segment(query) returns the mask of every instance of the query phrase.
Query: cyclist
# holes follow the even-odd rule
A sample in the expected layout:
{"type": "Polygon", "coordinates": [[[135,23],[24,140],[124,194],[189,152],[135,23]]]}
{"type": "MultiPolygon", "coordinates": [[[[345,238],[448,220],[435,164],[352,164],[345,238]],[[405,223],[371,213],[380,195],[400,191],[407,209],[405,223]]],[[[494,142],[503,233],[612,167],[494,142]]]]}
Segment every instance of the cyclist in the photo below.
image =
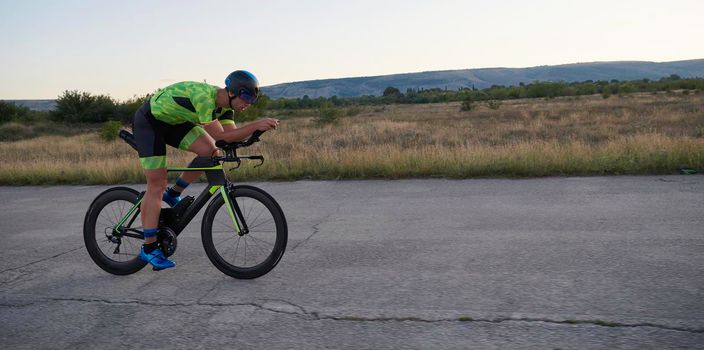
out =
{"type": "Polygon", "coordinates": [[[140,207],[145,240],[138,257],[152,265],[157,270],[173,267],[175,262],[168,260],[158,246],[157,237],[159,217],[162,200],[173,206],[180,200],[180,193],[194,180],[200,176],[201,172],[184,172],[177,180],[175,185],[167,190],[166,151],[166,144],[195,153],[200,156],[210,156],[216,154],[215,140],[223,139],[228,142],[243,140],[257,130],[265,131],[278,127],[279,120],[272,118],[264,118],[237,128],[234,122],[234,111],[242,112],[255,102],[259,94],[259,83],[254,75],[244,70],[237,70],[228,75],[225,81],[225,89],[203,83],[186,81],[174,84],[158,91],[135,113],[133,124],[133,133],[136,140],[140,162],[147,180],[147,188],[140,207]]]}

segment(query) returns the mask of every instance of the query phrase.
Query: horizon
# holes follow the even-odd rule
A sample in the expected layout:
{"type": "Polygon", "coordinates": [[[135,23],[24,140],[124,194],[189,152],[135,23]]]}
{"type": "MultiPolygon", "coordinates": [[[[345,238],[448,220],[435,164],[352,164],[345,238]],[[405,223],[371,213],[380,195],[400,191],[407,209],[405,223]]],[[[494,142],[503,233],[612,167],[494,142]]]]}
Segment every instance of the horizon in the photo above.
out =
{"type": "Polygon", "coordinates": [[[157,0],[144,3],[134,0],[100,3],[83,0],[48,1],[0,0],[4,10],[0,16],[0,45],[5,53],[0,62],[0,98],[5,99],[50,99],[67,90],[84,91],[123,100],[148,93],[177,81],[203,81],[220,86],[224,77],[234,69],[246,69],[257,75],[263,87],[284,83],[465,69],[518,68],[597,62],[631,61],[666,62],[704,58],[704,47],[692,44],[691,38],[704,37],[704,26],[699,25],[699,14],[704,12],[704,3],[693,0],[675,0],[670,2],[625,0],[617,2],[595,0],[588,3],[557,3],[547,0],[526,3],[516,0],[482,1],[462,1],[448,0],[432,2],[390,0],[384,1],[362,0],[353,4],[313,0],[291,3],[279,0],[270,0],[254,4],[242,1],[210,0],[199,2],[157,0]]]}
{"type": "MultiPolygon", "coordinates": [[[[346,77],[324,78],[285,82],[269,85],[261,86],[264,88],[287,84],[300,83],[316,81],[353,79],[358,78],[369,78],[389,76],[411,74],[441,72],[454,71],[471,70],[494,69],[526,69],[550,66],[564,66],[584,64],[617,63],[636,63],[640,62],[645,63],[666,63],[692,61],[704,60],[704,58],[695,58],[693,59],[687,59],[671,61],[649,61],[639,60],[617,61],[604,61],[582,62],[567,63],[551,65],[539,65],[524,67],[494,67],[464,68],[426,71],[393,73],[387,74],[376,75],[354,76],[346,77]]],[[[29,101],[56,100],[57,96],[53,98],[0,98],[3,101],[29,101]]],[[[124,101],[128,99],[115,99],[119,101],[124,101]]],[[[107,95],[113,98],[113,96],[107,95]]]]}
{"type": "Polygon", "coordinates": [[[584,64],[617,63],[633,63],[637,62],[642,63],[665,63],[680,62],[704,60],[704,56],[703,58],[682,59],[667,61],[628,60],[604,61],[592,61],[551,64],[546,64],[527,66],[495,66],[483,67],[461,68],[454,68],[438,70],[431,70],[407,72],[402,72],[374,75],[352,76],[301,80],[297,81],[291,81],[268,85],[262,86],[262,88],[278,85],[312,81],[333,80],[343,79],[366,78],[389,76],[420,73],[443,72],[469,70],[496,69],[526,69],[550,66],[564,66],[584,64]]]}

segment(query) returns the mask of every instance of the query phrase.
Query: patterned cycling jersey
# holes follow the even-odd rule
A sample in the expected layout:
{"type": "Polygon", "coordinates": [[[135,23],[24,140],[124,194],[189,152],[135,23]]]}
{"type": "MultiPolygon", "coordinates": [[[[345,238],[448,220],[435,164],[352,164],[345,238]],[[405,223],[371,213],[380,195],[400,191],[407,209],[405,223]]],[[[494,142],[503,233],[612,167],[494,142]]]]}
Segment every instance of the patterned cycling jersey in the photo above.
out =
{"type": "Polygon", "coordinates": [[[151,111],[155,118],[166,123],[173,125],[189,122],[197,124],[205,124],[225,116],[231,118],[233,113],[231,109],[218,107],[215,104],[218,87],[204,83],[187,81],[173,84],[162,89],[156,92],[150,99],[151,111]]]}

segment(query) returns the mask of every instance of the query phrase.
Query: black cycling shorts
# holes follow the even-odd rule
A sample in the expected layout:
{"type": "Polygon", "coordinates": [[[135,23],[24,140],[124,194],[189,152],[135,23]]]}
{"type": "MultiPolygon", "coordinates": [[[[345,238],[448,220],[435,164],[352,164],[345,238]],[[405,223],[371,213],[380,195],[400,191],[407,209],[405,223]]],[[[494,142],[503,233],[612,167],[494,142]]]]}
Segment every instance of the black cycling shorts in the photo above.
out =
{"type": "Polygon", "coordinates": [[[149,101],[146,101],[135,114],[133,121],[133,132],[136,141],[140,162],[144,169],[159,169],[166,168],[166,144],[176,148],[187,150],[194,141],[201,135],[206,133],[202,127],[193,123],[189,122],[173,125],[157,120],[151,113],[149,101]]]}

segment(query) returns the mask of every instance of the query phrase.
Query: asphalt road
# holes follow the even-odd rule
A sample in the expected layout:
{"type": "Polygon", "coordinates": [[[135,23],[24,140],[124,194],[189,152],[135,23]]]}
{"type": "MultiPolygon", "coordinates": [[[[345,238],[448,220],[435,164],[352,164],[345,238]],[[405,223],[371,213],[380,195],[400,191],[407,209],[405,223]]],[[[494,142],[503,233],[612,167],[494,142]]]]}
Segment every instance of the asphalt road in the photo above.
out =
{"type": "Polygon", "coordinates": [[[83,217],[92,199],[107,187],[0,187],[0,349],[164,348],[169,349],[257,348],[262,349],[493,349],[625,349],[704,348],[704,176],[642,177],[551,178],[520,180],[425,180],[256,183],[277,198],[289,219],[289,246],[280,264],[270,274],[255,280],[237,280],[220,273],[205,256],[200,240],[200,215],[179,238],[176,268],[158,272],[145,269],[131,276],[112,276],[95,266],[82,245],[83,217]]]}

